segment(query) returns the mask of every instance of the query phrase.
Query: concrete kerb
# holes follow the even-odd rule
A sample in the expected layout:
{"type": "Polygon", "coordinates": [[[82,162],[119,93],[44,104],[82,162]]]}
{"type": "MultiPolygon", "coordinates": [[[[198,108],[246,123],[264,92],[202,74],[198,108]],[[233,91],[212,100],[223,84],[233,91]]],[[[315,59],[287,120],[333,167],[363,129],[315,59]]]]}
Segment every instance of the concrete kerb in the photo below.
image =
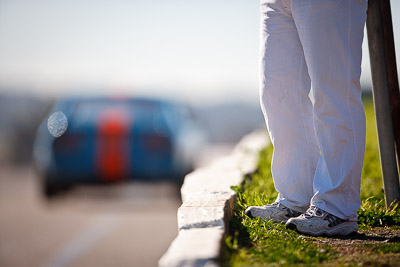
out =
{"type": "Polygon", "coordinates": [[[184,266],[219,266],[218,261],[221,255],[222,245],[224,234],[228,232],[229,221],[232,215],[235,193],[230,186],[237,186],[242,182],[245,175],[255,172],[257,167],[259,151],[269,144],[269,140],[265,130],[260,130],[245,136],[236,146],[230,155],[219,159],[208,166],[200,168],[189,174],[185,178],[184,183],[181,189],[181,194],[183,203],[178,210],[178,223],[179,233],[166,252],[159,261],[159,267],[184,266]]]}

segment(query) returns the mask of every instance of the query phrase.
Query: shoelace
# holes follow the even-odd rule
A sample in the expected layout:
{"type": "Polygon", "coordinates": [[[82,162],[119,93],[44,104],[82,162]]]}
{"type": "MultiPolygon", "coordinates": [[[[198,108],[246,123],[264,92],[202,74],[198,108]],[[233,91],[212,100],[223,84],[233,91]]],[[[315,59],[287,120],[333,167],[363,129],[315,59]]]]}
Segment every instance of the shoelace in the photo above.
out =
{"type": "Polygon", "coordinates": [[[319,208],[315,206],[311,206],[305,213],[306,214],[304,214],[306,218],[315,217],[319,217],[323,216],[325,212],[321,209],[319,209],[319,208]]]}
{"type": "Polygon", "coordinates": [[[345,222],[346,221],[342,219],[327,212],[326,212],[319,208],[315,206],[311,206],[306,212],[304,215],[307,218],[316,217],[320,217],[329,222],[328,226],[331,227],[335,226],[341,223],[345,222]]]}
{"type": "Polygon", "coordinates": [[[269,206],[278,206],[281,204],[278,202],[274,202],[270,204],[266,204],[269,206]]]}

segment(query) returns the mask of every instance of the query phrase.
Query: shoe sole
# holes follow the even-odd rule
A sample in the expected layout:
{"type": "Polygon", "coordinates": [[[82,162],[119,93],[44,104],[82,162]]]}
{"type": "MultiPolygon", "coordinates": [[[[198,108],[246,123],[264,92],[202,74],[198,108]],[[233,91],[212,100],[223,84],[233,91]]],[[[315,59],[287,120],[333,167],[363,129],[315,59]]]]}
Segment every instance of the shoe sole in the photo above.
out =
{"type": "Polygon", "coordinates": [[[337,226],[330,230],[324,230],[317,232],[313,232],[301,230],[298,230],[296,225],[294,223],[290,223],[285,225],[287,229],[294,230],[299,233],[302,234],[318,237],[316,236],[325,236],[323,235],[330,236],[345,236],[355,234],[357,233],[357,228],[354,227],[353,224],[351,226],[349,222],[344,222],[343,225],[339,225],[340,227],[337,226]]]}

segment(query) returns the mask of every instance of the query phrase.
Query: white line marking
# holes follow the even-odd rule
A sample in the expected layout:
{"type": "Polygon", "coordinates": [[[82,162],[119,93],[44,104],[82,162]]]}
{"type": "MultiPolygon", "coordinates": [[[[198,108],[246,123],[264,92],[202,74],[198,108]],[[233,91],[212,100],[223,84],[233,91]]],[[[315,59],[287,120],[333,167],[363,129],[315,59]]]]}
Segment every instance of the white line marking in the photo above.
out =
{"type": "Polygon", "coordinates": [[[121,221],[114,218],[108,217],[102,217],[96,220],[69,242],[53,257],[49,261],[42,266],[45,267],[61,267],[70,266],[74,261],[80,257],[86,252],[115,228],[117,223],[121,221]]]}

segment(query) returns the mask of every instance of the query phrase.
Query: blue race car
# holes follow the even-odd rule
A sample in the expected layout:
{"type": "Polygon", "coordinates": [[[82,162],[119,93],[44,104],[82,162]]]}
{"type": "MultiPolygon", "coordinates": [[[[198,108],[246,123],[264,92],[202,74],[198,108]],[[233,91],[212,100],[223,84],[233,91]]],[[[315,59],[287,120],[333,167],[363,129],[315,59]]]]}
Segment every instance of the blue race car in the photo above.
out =
{"type": "Polygon", "coordinates": [[[52,136],[47,127],[47,118],[41,125],[38,131],[33,152],[33,158],[37,169],[42,177],[43,191],[46,196],[52,196],[62,189],[81,183],[109,183],[134,179],[142,179],[153,180],[168,179],[179,183],[187,173],[192,170],[196,155],[203,145],[205,140],[203,132],[191,115],[187,107],[167,101],[147,98],[130,98],[83,97],[79,98],[65,98],[57,101],[49,115],[59,112],[64,114],[68,121],[68,129],[59,137],[52,136]]]}

